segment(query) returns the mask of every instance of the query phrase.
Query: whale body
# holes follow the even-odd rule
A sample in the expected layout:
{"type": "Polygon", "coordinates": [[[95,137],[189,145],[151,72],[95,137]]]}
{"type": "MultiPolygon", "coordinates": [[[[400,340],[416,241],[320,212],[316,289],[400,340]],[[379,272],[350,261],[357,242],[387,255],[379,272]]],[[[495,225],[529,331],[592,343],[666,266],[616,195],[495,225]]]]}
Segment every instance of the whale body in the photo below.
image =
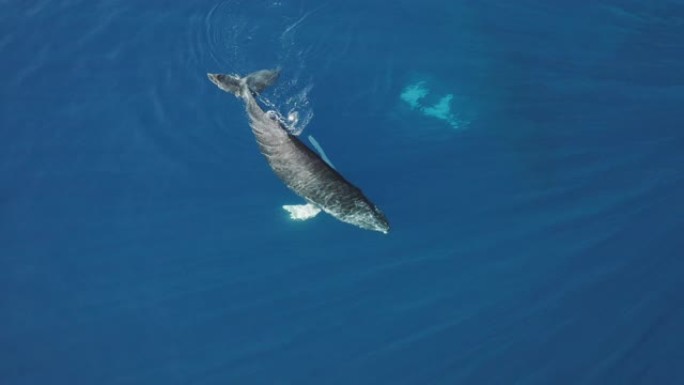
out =
{"type": "Polygon", "coordinates": [[[289,188],[308,202],[308,206],[314,206],[313,210],[306,211],[316,213],[321,210],[342,221],[365,229],[388,233],[389,224],[383,212],[367,198],[360,189],[348,181],[319,156],[288,131],[274,111],[264,111],[257,102],[256,95],[275,82],[280,74],[278,70],[261,70],[244,77],[224,74],[208,74],[208,78],[221,89],[234,95],[244,101],[250,125],[261,152],[274,172],[284,183],[289,188]]]}

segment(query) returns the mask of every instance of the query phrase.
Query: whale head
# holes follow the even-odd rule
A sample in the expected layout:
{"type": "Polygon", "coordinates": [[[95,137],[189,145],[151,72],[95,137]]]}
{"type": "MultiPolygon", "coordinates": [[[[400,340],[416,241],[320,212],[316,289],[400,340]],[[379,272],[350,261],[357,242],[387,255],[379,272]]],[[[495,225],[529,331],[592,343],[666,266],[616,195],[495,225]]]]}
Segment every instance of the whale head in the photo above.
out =
{"type": "Polygon", "coordinates": [[[344,216],[338,216],[338,218],[345,222],[349,223],[368,230],[377,231],[384,234],[388,234],[390,227],[388,220],[380,209],[369,201],[363,200],[357,200],[355,203],[355,209],[350,211],[352,213],[344,216]]]}

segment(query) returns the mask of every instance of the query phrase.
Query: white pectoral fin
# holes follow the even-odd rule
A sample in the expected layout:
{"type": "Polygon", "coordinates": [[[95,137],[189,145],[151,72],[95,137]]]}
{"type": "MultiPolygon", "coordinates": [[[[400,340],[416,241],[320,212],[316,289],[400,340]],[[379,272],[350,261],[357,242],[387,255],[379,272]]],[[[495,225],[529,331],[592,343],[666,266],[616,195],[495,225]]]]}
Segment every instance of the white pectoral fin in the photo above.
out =
{"type": "Polygon", "coordinates": [[[335,167],[327,156],[320,144],[318,142],[313,136],[309,135],[308,138],[309,141],[316,150],[321,157],[328,165],[334,169],[336,169],[335,167]]]}
{"type": "Polygon", "coordinates": [[[322,210],[311,203],[301,205],[283,205],[282,208],[289,212],[291,219],[296,220],[306,220],[314,217],[322,210]]]}

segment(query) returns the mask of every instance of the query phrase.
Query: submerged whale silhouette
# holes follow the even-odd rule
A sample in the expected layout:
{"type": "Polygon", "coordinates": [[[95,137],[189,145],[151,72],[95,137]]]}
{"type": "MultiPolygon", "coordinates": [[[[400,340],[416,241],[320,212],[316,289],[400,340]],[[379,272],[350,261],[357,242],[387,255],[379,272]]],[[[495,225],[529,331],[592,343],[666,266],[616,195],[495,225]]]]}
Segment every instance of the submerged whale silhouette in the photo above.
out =
{"type": "Polygon", "coordinates": [[[383,213],[363,194],[361,190],[349,182],[318,155],[290,133],[283,125],[274,111],[264,112],[257,102],[255,96],[277,80],[280,71],[274,70],[261,70],[244,77],[222,74],[208,74],[208,78],[221,89],[231,93],[245,102],[249,123],[262,153],[266,158],[274,173],[292,190],[307,201],[309,210],[293,210],[291,206],[284,206],[296,218],[296,212],[305,211],[299,219],[305,219],[315,215],[321,210],[342,221],[365,229],[388,233],[390,225],[383,213]]]}

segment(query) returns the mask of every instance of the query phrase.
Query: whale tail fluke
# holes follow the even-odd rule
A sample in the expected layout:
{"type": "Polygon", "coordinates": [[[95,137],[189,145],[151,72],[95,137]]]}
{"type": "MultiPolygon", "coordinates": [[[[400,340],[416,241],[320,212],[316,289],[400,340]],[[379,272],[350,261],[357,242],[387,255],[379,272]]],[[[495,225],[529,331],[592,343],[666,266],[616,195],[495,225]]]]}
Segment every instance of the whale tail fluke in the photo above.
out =
{"type": "Polygon", "coordinates": [[[278,78],[280,73],[280,69],[274,69],[272,70],[263,70],[251,73],[245,78],[245,82],[247,86],[252,92],[259,93],[261,92],[274,83],[278,78]]]}
{"type": "Polygon", "coordinates": [[[280,72],[278,68],[273,70],[263,70],[252,73],[243,78],[235,75],[221,74],[207,74],[208,78],[221,89],[231,93],[240,98],[245,89],[249,89],[252,93],[259,93],[275,82],[278,78],[280,72]]]}
{"type": "Polygon", "coordinates": [[[221,74],[213,74],[209,73],[207,75],[209,79],[213,83],[219,88],[225,91],[233,94],[238,97],[240,96],[242,91],[243,85],[243,80],[237,76],[233,75],[221,74]]]}

